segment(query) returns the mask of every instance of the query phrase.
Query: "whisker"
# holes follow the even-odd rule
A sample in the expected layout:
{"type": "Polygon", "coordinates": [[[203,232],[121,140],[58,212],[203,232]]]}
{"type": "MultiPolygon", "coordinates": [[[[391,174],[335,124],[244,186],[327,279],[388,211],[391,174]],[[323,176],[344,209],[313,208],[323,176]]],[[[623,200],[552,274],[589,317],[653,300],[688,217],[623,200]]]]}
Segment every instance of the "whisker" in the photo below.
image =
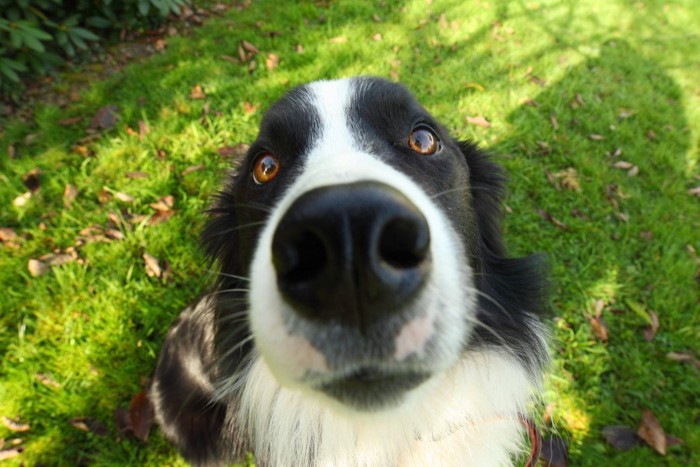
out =
{"type": "Polygon", "coordinates": [[[512,316],[500,302],[493,297],[486,293],[478,289],[471,287],[466,287],[466,290],[486,299],[496,306],[502,313],[512,321],[514,321],[512,316]]]}
{"type": "Polygon", "coordinates": [[[235,226],[216,233],[212,236],[216,237],[229,234],[233,232],[247,228],[261,226],[267,223],[264,221],[255,221],[257,222],[252,222],[240,225],[235,226]]]}

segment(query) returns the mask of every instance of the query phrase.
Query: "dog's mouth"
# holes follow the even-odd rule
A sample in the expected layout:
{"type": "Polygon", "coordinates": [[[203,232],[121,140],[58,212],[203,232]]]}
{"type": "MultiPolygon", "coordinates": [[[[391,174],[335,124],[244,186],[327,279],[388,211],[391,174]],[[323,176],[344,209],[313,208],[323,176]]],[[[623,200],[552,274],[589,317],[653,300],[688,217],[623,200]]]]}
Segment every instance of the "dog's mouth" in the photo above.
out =
{"type": "Polygon", "coordinates": [[[417,387],[430,377],[430,373],[417,371],[389,372],[378,368],[364,367],[338,378],[320,385],[318,389],[330,397],[346,405],[359,410],[372,411],[391,407],[398,404],[407,392],[417,387]]]}

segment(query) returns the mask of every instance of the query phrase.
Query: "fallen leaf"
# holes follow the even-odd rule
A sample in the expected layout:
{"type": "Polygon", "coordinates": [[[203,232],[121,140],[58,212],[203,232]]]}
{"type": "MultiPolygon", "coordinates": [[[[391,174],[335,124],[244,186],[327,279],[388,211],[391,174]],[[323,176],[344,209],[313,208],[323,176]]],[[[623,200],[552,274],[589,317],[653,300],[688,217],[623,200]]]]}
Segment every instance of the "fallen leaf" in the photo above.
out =
{"type": "Polygon", "coordinates": [[[655,312],[651,310],[648,312],[651,320],[651,324],[644,329],[644,337],[647,342],[651,342],[654,338],[658,330],[660,325],[658,316],[655,312]]]}
{"type": "Polygon", "coordinates": [[[491,127],[492,124],[483,116],[466,116],[466,120],[468,123],[476,125],[483,128],[487,128],[491,127]]]}
{"type": "Polygon", "coordinates": [[[554,173],[553,175],[556,179],[560,180],[562,187],[567,189],[580,192],[581,190],[577,169],[569,167],[561,171],[554,173]]]}
{"type": "Polygon", "coordinates": [[[119,230],[115,229],[106,229],[105,232],[106,237],[110,239],[117,240],[121,240],[125,239],[125,235],[119,230]]]}
{"type": "Polygon", "coordinates": [[[26,432],[30,430],[30,425],[28,424],[19,422],[16,418],[15,420],[9,418],[3,415],[0,419],[5,427],[9,430],[13,432],[26,432]]]}
{"type": "Polygon", "coordinates": [[[159,260],[153,256],[145,252],[142,257],[143,257],[145,263],[146,273],[149,277],[156,277],[160,278],[163,272],[160,266],[159,260]]]}
{"type": "Polygon", "coordinates": [[[605,140],[605,136],[598,134],[590,134],[588,138],[594,141],[600,141],[605,140]]]}
{"type": "Polygon", "coordinates": [[[189,96],[192,99],[202,99],[206,98],[206,94],[205,94],[201,85],[197,84],[192,87],[189,96]]]}
{"type": "Polygon", "coordinates": [[[35,377],[39,382],[45,386],[50,387],[56,389],[60,388],[61,386],[55,379],[48,375],[41,373],[37,373],[36,372],[35,377]]]}
{"type": "Polygon", "coordinates": [[[184,177],[185,176],[191,173],[205,169],[205,166],[202,164],[198,164],[200,165],[196,165],[188,167],[183,170],[180,175],[184,177]]]}
{"type": "Polygon", "coordinates": [[[114,128],[119,119],[120,114],[119,107],[115,105],[108,105],[99,109],[93,117],[87,129],[96,130],[108,130],[114,128]]]}
{"type": "Polygon", "coordinates": [[[36,277],[41,276],[47,273],[50,268],[49,266],[41,261],[34,259],[28,259],[28,271],[32,277],[36,277]]]}
{"type": "Polygon", "coordinates": [[[144,178],[148,178],[149,174],[144,172],[136,171],[134,172],[128,172],[124,175],[128,178],[135,179],[144,178]]]}
{"type": "Polygon", "coordinates": [[[644,441],[661,455],[665,455],[667,450],[667,443],[666,436],[657,418],[647,409],[643,409],[641,422],[637,433],[644,441]]]}
{"type": "Polygon", "coordinates": [[[538,209],[538,214],[544,219],[551,223],[555,226],[563,230],[568,230],[568,226],[551,215],[550,213],[543,209],[538,209]]]}
{"type": "Polygon", "coordinates": [[[373,35],[372,38],[373,41],[380,41],[382,40],[382,36],[381,33],[377,33],[373,35]]]}
{"type": "Polygon", "coordinates": [[[243,105],[244,107],[244,113],[249,114],[254,113],[257,109],[258,107],[255,105],[247,101],[244,101],[243,105]]]}
{"type": "Polygon", "coordinates": [[[642,440],[633,429],[626,426],[614,425],[616,426],[607,426],[602,429],[602,435],[609,444],[619,451],[626,451],[640,444],[642,440]]]}
{"type": "Polygon", "coordinates": [[[304,53],[304,48],[302,44],[296,44],[294,47],[295,52],[300,54],[303,53],[304,53]]]}
{"type": "Polygon", "coordinates": [[[625,119],[630,117],[634,115],[636,112],[624,108],[620,108],[619,110],[618,108],[618,117],[621,119],[625,119]]]}
{"type": "Polygon", "coordinates": [[[698,187],[692,188],[688,190],[688,194],[695,196],[700,197],[700,184],[698,187]]]}
{"type": "Polygon", "coordinates": [[[73,185],[67,183],[64,190],[64,207],[69,208],[77,196],[78,192],[77,188],[73,185]]]}
{"type": "Polygon", "coordinates": [[[71,117],[60,120],[57,123],[62,126],[70,126],[78,123],[83,120],[81,119],[84,117],[78,116],[74,117],[71,117]]]}
{"type": "Polygon", "coordinates": [[[161,38],[162,39],[157,39],[154,44],[154,46],[155,50],[159,51],[163,51],[166,48],[167,44],[165,40],[161,38]]]}
{"type": "Polygon", "coordinates": [[[613,164],[613,167],[619,169],[628,170],[635,166],[631,163],[626,161],[618,161],[613,164]]]}
{"type": "Polygon", "coordinates": [[[274,70],[279,64],[279,56],[273,53],[269,53],[267,57],[265,62],[267,70],[274,70]]]}
{"type": "Polygon", "coordinates": [[[646,137],[650,140],[655,140],[657,137],[657,135],[655,131],[654,130],[650,130],[646,133],[646,137]]]}
{"type": "Polygon", "coordinates": [[[15,239],[17,236],[16,232],[11,228],[4,227],[0,227],[0,242],[9,242],[15,239]]]}
{"type": "Polygon", "coordinates": [[[239,62],[239,60],[233,56],[227,55],[226,56],[225,54],[220,56],[221,59],[230,63],[238,64],[239,62]]]}
{"type": "Polygon", "coordinates": [[[132,203],[135,199],[134,197],[125,193],[121,192],[114,192],[114,197],[123,202],[128,203],[132,203]]]}
{"type": "Polygon", "coordinates": [[[637,165],[633,165],[633,167],[628,170],[627,175],[630,177],[635,177],[639,172],[639,168],[637,165]]]}
{"type": "Polygon", "coordinates": [[[150,429],[154,421],[154,413],[152,404],[145,391],[142,391],[133,396],[129,408],[129,423],[132,430],[137,439],[146,442],[148,439],[150,429]]]}
{"type": "Polygon", "coordinates": [[[255,60],[251,60],[249,63],[248,68],[248,72],[252,74],[256,67],[256,63],[255,60]]]}
{"type": "Polygon", "coordinates": [[[19,455],[25,449],[22,447],[15,447],[8,449],[4,450],[0,450],[0,461],[1,461],[13,458],[19,455]]]}
{"type": "Polygon", "coordinates": [[[139,138],[142,139],[149,133],[149,128],[146,122],[142,120],[141,119],[138,123],[139,131],[139,138]]]}
{"type": "Polygon", "coordinates": [[[609,333],[607,325],[605,321],[602,317],[598,316],[589,316],[589,321],[595,335],[599,339],[604,342],[608,342],[609,333]]]}
{"type": "Polygon", "coordinates": [[[39,168],[34,168],[22,176],[22,181],[24,185],[29,191],[33,193],[39,190],[40,186],[40,181],[39,177],[42,172],[39,168]]]}
{"type": "Polygon", "coordinates": [[[584,107],[585,103],[580,93],[576,93],[574,98],[572,102],[572,107],[575,108],[580,107],[584,107]]]}
{"type": "Polygon", "coordinates": [[[338,36],[330,39],[329,42],[333,44],[343,44],[347,42],[347,37],[343,36],[338,36]]]}
{"type": "Polygon", "coordinates": [[[245,40],[242,40],[240,44],[241,44],[242,48],[248,52],[256,54],[260,52],[258,48],[251,43],[245,40]]]}
{"type": "Polygon", "coordinates": [[[174,203],[174,198],[172,195],[168,195],[161,198],[156,202],[150,204],[150,207],[158,211],[168,211],[173,209],[174,203]]]}
{"type": "Polygon", "coordinates": [[[554,114],[551,114],[550,117],[550,121],[554,130],[558,130],[559,127],[558,122],[554,114]]]}
{"type": "Polygon", "coordinates": [[[104,424],[95,419],[87,417],[76,417],[70,420],[70,424],[77,429],[82,431],[89,432],[93,433],[99,436],[104,436],[108,434],[108,430],[104,424]]]}
{"type": "Polygon", "coordinates": [[[678,362],[688,362],[693,363],[696,367],[700,369],[700,363],[692,353],[688,352],[670,352],[665,356],[670,360],[678,362]]]}
{"type": "Polygon", "coordinates": [[[568,448],[566,443],[560,436],[552,435],[542,439],[542,446],[540,454],[540,458],[547,467],[568,467],[568,448]]]}

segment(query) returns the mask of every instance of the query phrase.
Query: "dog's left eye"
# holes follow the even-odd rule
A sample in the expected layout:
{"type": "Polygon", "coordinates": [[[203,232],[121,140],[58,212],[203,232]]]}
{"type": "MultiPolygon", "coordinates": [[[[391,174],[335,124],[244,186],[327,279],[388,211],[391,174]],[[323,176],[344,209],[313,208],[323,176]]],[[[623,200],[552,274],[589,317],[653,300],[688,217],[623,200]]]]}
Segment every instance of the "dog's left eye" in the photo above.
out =
{"type": "Polygon", "coordinates": [[[431,155],[437,152],[441,146],[438,138],[433,131],[425,127],[420,126],[413,129],[409,135],[408,142],[409,147],[415,152],[422,155],[431,155]]]}
{"type": "Polygon", "coordinates": [[[255,159],[253,167],[253,178],[256,183],[261,185],[272,181],[278,174],[280,167],[279,160],[273,155],[269,153],[263,153],[255,159]]]}

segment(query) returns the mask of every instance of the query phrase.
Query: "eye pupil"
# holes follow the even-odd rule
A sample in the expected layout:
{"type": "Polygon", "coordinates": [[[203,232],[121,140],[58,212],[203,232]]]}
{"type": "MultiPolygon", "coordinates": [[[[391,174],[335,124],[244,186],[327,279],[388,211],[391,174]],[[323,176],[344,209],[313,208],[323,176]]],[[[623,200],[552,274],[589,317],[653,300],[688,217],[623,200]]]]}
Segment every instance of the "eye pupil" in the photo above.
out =
{"type": "Polygon", "coordinates": [[[437,138],[432,132],[424,128],[419,128],[414,130],[413,130],[409,136],[408,144],[411,149],[416,152],[423,155],[431,155],[438,151],[439,145],[437,138]]]}
{"type": "Polygon", "coordinates": [[[280,166],[278,159],[271,154],[266,153],[257,157],[254,163],[253,174],[254,181],[259,184],[264,184],[273,180],[278,174],[280,166]]]}

